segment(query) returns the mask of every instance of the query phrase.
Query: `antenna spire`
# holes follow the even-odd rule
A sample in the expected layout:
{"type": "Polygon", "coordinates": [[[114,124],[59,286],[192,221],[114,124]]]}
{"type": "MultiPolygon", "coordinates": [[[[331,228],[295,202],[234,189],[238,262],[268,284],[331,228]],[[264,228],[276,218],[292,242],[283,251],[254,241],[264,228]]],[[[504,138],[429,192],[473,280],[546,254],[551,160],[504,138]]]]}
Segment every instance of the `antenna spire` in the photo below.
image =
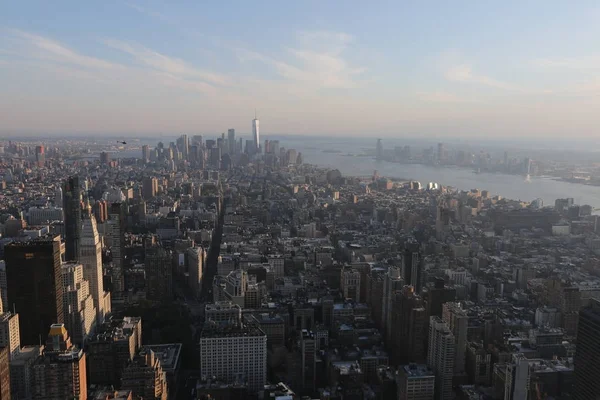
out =
{"type": "Polygon", "coordinates": [[[255,110],[255,119],[257,119],[256,107],[255,110]]]}

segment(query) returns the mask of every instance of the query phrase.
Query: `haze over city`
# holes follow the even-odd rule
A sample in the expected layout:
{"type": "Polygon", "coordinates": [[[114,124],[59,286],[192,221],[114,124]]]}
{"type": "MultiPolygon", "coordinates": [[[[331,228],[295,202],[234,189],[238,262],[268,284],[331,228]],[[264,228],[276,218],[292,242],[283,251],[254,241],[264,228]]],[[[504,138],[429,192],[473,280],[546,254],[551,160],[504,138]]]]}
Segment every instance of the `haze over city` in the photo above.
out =
{"type": "Polygon", "coordinates": [[[24,134],[116,134],[128,136],[186,132],[213,133],[225,130],[224,123],[248,134],[255,107],[262,121],[264,134],[451,138],[455,137],[516,138],[597,138],[600,55],[595,48],[600,10],[595,2],[535,2],[523,3],[416,4],[348,2],[235,2],[226,4],[142,2],[121,1],[69,3],[34,1],[5,3],[0,16],[0,135],[9,136],[24,134]]]}

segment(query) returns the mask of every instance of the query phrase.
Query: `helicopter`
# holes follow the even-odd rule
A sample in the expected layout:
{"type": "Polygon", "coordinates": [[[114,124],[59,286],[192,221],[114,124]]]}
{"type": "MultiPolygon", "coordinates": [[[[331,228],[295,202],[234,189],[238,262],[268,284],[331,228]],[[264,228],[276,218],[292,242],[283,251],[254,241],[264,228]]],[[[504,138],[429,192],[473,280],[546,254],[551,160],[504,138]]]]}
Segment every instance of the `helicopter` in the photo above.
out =
{"type": "Polygon", "coordinates": [[[125,145],[128,143],[124,141],[121,141],[117,140],[117,144],[118,143],[125,145]]]}

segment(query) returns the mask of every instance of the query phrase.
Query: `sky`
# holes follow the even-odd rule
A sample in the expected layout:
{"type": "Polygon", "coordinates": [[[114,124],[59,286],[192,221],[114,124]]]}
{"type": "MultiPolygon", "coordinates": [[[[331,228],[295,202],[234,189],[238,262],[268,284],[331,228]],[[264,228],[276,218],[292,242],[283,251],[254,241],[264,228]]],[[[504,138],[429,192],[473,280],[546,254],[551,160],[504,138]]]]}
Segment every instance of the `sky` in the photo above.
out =
{"type": "Polygon", "coordinates": [[[231,127],[241,134],[249,133],[256,109],[262,133],[330,136],[527,139],[599,138],[600,134],[600,4],[593,1],[485,1],[457,2],[435,1],[228,1],[218,2],[180,1],[22,1],[5,1],[0,6],[0,132],[3,136],[120,134],[131,136],[189,133],[218,134],[231,127]]]}

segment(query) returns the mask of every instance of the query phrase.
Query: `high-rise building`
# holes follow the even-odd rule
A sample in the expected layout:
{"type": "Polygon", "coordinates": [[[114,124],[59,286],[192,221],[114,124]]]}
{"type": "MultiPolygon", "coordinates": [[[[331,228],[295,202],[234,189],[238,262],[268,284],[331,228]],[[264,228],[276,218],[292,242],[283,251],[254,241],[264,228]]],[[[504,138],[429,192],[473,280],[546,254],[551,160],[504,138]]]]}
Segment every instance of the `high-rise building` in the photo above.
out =
{"type": "Polygon", "coordinates": [[[219,325],[237,325],[241,323],[242,317],[242,312],[240,306],[230,301],[216,301],[218,302],[206,304],[205,309],[205,321],[219,325]]]}
{"type": "Polygon", "coordinates": [[[341,280],[340,284],[343,297],[346,299],[350,299],[356,302],[360,302],[360,297],[361,279],[360,272],[352,268],[343,268],[341,272],[341,280]]]}
{"type": "MultiPolygon", "coordinates": [[[[92,297],[97,316],[96,320],[98,324],[102,323],[106,314],[111,311],[106,309],[106,302],[110,308],[110,301],[105,300],[108,295],[104,292],[103,283],[102,254],[102,247],[98,233],[96,221],[94,216],[87,213],[86,214],[82,224],[82,229],[79,260],[83,266],[83,277],[89,284],[89,290],[92,297]]],[[[76,335],[72,331],[71,335],[76,335]]]]}
{"type": "Polygon", "coordinates": [[[20,337],[19,316],[18,314],[14,314],[10,312],[7,312],[0,314],[0,347],[6,347],[9,352],[9,361],[19,355],[21,341],[20,337]]]}
{"type": "Polygon", "coordinates": [[[38,165],[38,167],[43,167],[45,163],[45,149],[43,145],[40,145],[36,146],[36,154],[35,152],[36,158],[36,162],[38,165]]]}
{"type": "Polygon", "coordinates": [[[401,290],[404,285],[404,281],[401,276],[400,268],[390,266],[384,278],[383,287],[382,315],[383,329],[385,336],[386,342],[390,342],[392,335],[392,307],[394,292],[398,290],[401,290]]]}
{"type": "Polygon", "coordinates": [[[426,357],[425,350],[426,325],[427,321],[426,312],[424,307],[422,298],[416,294],[412,286],[404,286],[401,291],[395,291],[393,299],[391,311],[392,315],[391,322],[391,330],[393,333],[389,341],[392,352],[392,360],[396,365],[405,363],[424,362],[426,357]]]}
{"type": "Polygon", "coordinates": [[[177,140],[177,144],[176,146],[179,152],[181,152],[184,160],[188,160],[189,148],[189,143],[188,138],[186,134],[182,134],[177,140]]]}
{"type": "Polygon", "coordinates": [[[81,225],[82,210],[80,180],[79,176],[71,176],[63,183],[63,204],[65,235],[65,259],[68,261],[77,261],[80,254],[80,246],[82,223],[81,225]]]}
{"type": "Polygon", "coordinates": [[[398,400],[433,400],[435,393],[435,374],[427,365],[417,364],[401,365],[398,371],[397,383],[398,391],[398,400]]]}
{"type": "Polygon", "coordinates": [[[156,195],[158,191],[158,182],[157,178],[153,177],[144,177],[142,181],[142,195],[143,199],[147,201],[153,199],[156,195]]]}
{"type": "Polygon", "coordinates": [[[259,121],[256,116],[255,112],[255,117],[252,121],[253,142],[254,146],[253,153],[259,153],[260,151],[260,138],[259,125],[259,121]]]}
{"type": "Polygon", "coordinates": [[[103,151],[103,152],[100,153],[100,163],[103,165],[108,165],[110,161],[110,156],[108,152],[103,151]]]}
{"type": "Polygon", "coordinates": [[[436,378],[436,398],[440,400],[452,399],[452,384],[454,372],[455,350],[455,339],[447,324],[440,318],[435,316],[430,318],[429,329],[429,342],[427,364],[434,371],[436,378]]]}
{"type": "Polygon", "coordinates": [[[62,265],[63,298],[64,310],[64,320],[67,331],[71,332],[72,340],[77,345],[82,348],[88,337],[92,333],[96,326],[97,320],[97,315],[93,297],[90,292],[90,287],[89,282],[84,277],[84,267],[78,263],[70,262],[62,265]]]}
{"type": "Polygon", "coordinates": [[[11,400],[11,383],[9,363],[9,348],[0,346],[0,400],[11,400]]]}
{"type": "Polygon", "coordinates": [[[124,263],[123,254],[125,247],[125,203],[114,203],[110,205],[109,214],[109,219],[106,224],[107,230],[107,235],[110,245],[112,260],[112,289],[111,298],[117,301],[121,300],[125,289],[124,274],[124,263]]]}
{"type": "Polygon", "coordinates": [[[145,163],[149,162],[150,158],[150,150],[148,145],[143,145],[142,148],[142,159],[144,163],[145,163]]]}
{"type": "Polygon", "coordinates": [[[421,293],[422,279],[422,275],[420,259],[420,255],[418,251],[418,244],[412,243],[404,252],[402,259],[403,261],[402,276],[404,280],[406,285],[410,285],[414,288],[417,293],[421,293]]]}
{"type": "Polygon", "coordinates": [[[26,346],[22,347],[18,355],[11,360],[9,364],[10,368],[11,390],[11,397],[14,399],[32,399],[32,367],[42,353],[43,346],[35,345],[37,346],[26,346]]]}
{"type": "Polygon", "coordinates": [[[302,391],[311,391],[315,389],[317,375],[316,362],[317,344],[313,333],[307,330],[303,330],[300,339],[300,347],[302,362],[301,361],[302,371],[302,391]]]}
{"type": "Polygon", "coordinates": [[[72,399],[87,400],[86,356],[82,350],[73,345],[66,329],[63,324],[53,324],[50,329],[42,356],[35,362],[32,368],[33,381],[32,394],[32,400],[47,400],[72,399]]]}
{"type": "Polygon", "coordinates": [[[200,295],[202,287],[203,272],[204,266],[204,261],[206,254],[203,248],[199,247],[195,247],[187,250],[188,260],[189,285],[191,289],[195,295],[200,295]]]}
{"type": "Polygon", "coordinates": [[[0,312],[8,311],[12,308],[8,302],[8,290],[6,270],[6,263],[4,260],[0,260],[0,305],[2,308],[0,312]]]}
{"type": "Polygon", "coordinates": [[[468,322],[469,318],[466,311],[462,309],[460,303],[451,302],[443,303],[443,310],[442,315],[443,321],[447,324],[455,339],[455,343],[456,347],[454,369],[455,374],[461,374],[465,373],[466,348],[467,344],[467,336],[468,322]]]}
{"type": "MultiPolygon", "coordinates": [[[[530,375],[530,363],[523,353],[517,353],[512,355],[512,362],[507,363],[506,368],[505,382],[504,395],[504,399],[509,400],[527,399],[531,376],[530,375]]],[[[594,399],[598,398],[594,395],[593,397],[579,397],[583,399],[594,399]]]]}
{"type": "Polygon", "coordinates": [[[51,324],[64,321],[63,316],[63,298],[61,268],[61,246],[60,235],[40,238],[26,242],[14,242],[5,246],[5,255],[8,289],[8,302],[20,315],[20,324],[21,342],[27,344],[39,343],[41,337],[45,337],[48,328],[51,324]]]}
{"type": "Polygon", "coordinates": [[[267,336],[256,326],[237,324],[239,325],[213,326],[202,331],[200,342],[200,373],[205,376],[213,377],[226,383],[232,383],[241,379],[246,382],[249,390],[255,392],[260,390],[264,387],[267,377],[267,336]]]}
{"type": "Polygon", "coordinates": [[[382,141],[381,139],[377,139],[376,152],[376,157],[378,160],[382,160],[383,158],[383,148],[382,141]]]}
{"type": "Polygon", "coordinates": [[[144,399],[163,400],[167,400],[168,396],[168,391],[166,374],[163,370],[160,359],[151,349],[142,348],[134,358],[128,365],[123,372],[121,389],[131,390],[136,398],[140,397],[144,399]]]}
{"type": "Polygon", "coordinates": [[[161,246],[156,244],[146,248],[145,253],[146,288],[146,296],[148,300],[155,301],[169,300],[172,296],[172,274],[171,257],[168,251],[161,246]]]}
{"type": "Polygon", "coordinates": [[[120,386],[122,374],[127,365],[132,361],[137,352],[141,348],[142,336],[141,319],[138,317],[125,317],[121,320],[111,319],[98,328],[98,333],[93,336],[88,342],[86,349],[86,355],[88,359],[88,367],[90,384],[120,386]]]}
{"type": "Polygon", "coordinates": [[[428,317],[435,316],[442,317],[442,305],[444,303],[456,300],[456,288],[452,287],[447,287],[443,279],[440,278],[435,280],[433,287],[428,287],[426,301],[426,308],[428,317]]]}
{"type": "Polygon", "coordinates": [[[234,155],[236,152],[236,150],[235,129],[228,129],[228,137],[227,142],[229,150],[229,155],[234,155]]]}
{"type": "Polygon", "coordinates": [[[600,300],[592,299],[589,305],[581,310],[579,314],[579,318],[577,336],[577,344],[574,364],[575,362],[575,399],[580,400],[597,399],[600,392],[600,362],[600,349],[598,345],[600,342],[600,300]]]}

